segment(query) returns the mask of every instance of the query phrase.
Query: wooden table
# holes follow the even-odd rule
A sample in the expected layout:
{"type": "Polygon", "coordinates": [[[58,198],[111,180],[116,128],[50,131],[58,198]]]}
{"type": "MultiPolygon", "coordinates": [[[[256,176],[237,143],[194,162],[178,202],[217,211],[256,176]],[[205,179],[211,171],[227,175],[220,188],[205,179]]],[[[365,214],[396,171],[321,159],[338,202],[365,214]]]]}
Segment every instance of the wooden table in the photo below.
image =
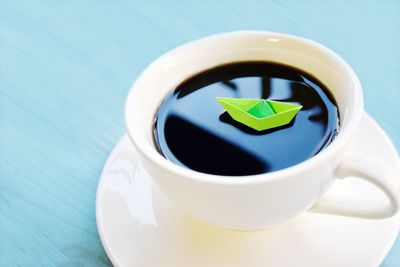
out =
{"type": "MultiPolygon", "coordinates": [[[[400,149],[400,1],[332,1],[328,4],[323,1],[275,1],[164,1],[160,2],[108,1],[22,1],[0,1],[0,193],[0,266],[107,266],[111,265],[102,247],[96,227],[95,216],[95,194],[100,172],[107,157],[124,130],[123,106],[126,95],[132,82],[144,67],[159,55],[184,42],[215,33],[243,29],[255,29],[285,32],[313,39],[333,49],[351,64],[359,76],[364,88],[366,111],[379,122],[400,149]]],[[[398,239],[382,266],[400,266],[400,240],[398,239]]]]}

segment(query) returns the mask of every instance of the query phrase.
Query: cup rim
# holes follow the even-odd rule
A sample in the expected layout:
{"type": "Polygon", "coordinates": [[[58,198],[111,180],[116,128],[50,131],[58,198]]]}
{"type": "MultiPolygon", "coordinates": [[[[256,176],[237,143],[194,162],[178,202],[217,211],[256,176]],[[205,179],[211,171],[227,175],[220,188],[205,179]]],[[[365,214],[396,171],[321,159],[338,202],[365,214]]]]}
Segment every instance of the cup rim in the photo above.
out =
{"type": "Polygon", "coordinates": [[[305,171],[313,166],[317,166],[323,163],[347,145],[361,120],[364,103],[360,81],[350,65],[334,52],[321,44],[311,40],[293,35],[275,32],[246,30],[247,31],[236,31],[219,33],[205,37],[186,43],[175,48],[157,58],[142,71],[131,87],[126,100],[125,107],[125,123],[128,135],[133,145],[146,160],[168,172],[189,179],[199,182],[204,182],[224,185],[225,184],[234,184],[238,185],[270,182],[275,180],[279,180],[290,177],[297,173],[305,171]],[[134,106],[130,103],[135,96],[136,85],[143,75],[153,66],[169,55],[178,53],[189,46],[194,45],[199,42],[217,40],[235,35],[243,35],[241,34],[266,35],[300,41],[312,48],[318,49],[338,61],[349,75],[353,83],[353,104],[350,108],[349,117],[345,127],[342,125],[338,134],[331,144],[330,144],[319,153],[299,163],[283,169],[271,172],[252,175],[232,176],[210,174],[197,171],[175,164],[164,157],[158,152],[154,146],[144,145],[140,140],[134,126],[134,122],[131,117],[133,113],[134,106]]]}

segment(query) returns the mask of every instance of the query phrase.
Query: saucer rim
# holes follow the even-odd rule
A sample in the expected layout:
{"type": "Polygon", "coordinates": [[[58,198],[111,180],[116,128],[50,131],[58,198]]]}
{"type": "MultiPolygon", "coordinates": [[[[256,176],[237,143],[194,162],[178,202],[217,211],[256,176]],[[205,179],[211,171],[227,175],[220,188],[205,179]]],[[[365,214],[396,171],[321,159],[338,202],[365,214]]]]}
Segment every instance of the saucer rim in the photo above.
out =
{"type": "MultiPolygon", "coordinates": [[[[103,188],[104,179],[106,168],[114,157],[118,150],[116,148],[120,146],[122,142],[124,142],[126,138],[131,142],[126,131],[118,140],[113,147],[111,152],[103,165],[103,168],[101,172],[96,192],[95,209],[96,224],[101,242],[106,253],[108,258],[114,266],[120,266],[117,260],[111,251],[111,248],[107,245],[103,226],[101,222],[101,218],[100,199],[100,195],[103,188]]],[[[368,113],[364,112],[362,117],[361,124],[366,122],[363,121],[365,120],[372,124],[376,131],[378,131],[382,138],[384,138],[386,143],[388,144],[387,148],[388,152],[395,154],[399,158],[399,155],[392,141],[386,133],[381,127],[368,113]]],[[[396,234],[392,235],[390,239],[392,239],[386,245],[382,252],[381,256],[377,260],[377,267],[382,263],[390,251],[394,244],[400,231],[400,223],[399,224],[396,234]]],[[[400,213],[394,216],[400,221],[400,213]]],[[[398,169],[400,169],[400,160],[399,160],[397,166],[398,169]]]]}

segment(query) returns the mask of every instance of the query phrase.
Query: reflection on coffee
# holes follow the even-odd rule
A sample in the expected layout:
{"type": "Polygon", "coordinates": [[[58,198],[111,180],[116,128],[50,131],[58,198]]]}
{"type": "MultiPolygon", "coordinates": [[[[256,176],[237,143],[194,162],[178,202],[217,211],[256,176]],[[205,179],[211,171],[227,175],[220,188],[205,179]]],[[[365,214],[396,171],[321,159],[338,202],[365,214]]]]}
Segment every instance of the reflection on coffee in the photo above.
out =
{"type": "Polygon", "coordinates": [[[275,63],[265,62],[241,62],[216,67],[198,74],[190,78],[177,87],[175,91],[164,100],[157,113],[154,130],[154,138],[158,151],[170,161],[193,170],[205,173],[234,176],[260,174],[279,170],[292,166],[310,158],[318,153],[332,142],[338,131],[339,119],[338,110],[335,101],[326,87],[312,76],[296,68],[275,63]],[[216,97],[227,97],[255,99],[266,99],[302,105],[303,107],[289,124],[276,128],[263,131],[256,131],[232,119],[217,102],[216,97]]]}

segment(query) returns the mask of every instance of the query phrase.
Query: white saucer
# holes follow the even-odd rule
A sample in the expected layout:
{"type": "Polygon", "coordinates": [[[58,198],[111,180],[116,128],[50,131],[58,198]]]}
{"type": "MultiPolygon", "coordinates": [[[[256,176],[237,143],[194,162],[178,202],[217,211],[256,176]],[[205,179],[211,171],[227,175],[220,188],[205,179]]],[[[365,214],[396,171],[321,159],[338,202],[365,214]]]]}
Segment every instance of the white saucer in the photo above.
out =
{"type": "MultiPolygon", "coordinates": [[[[285,223],[266,230],[246,232],[222,229],[196,220],[176,210],[152,184],[150,177],[146,174],[138,161],[136,152],[125,134],[114,149],[105,165],[97,191],[96,210],[97,223],[102,242],[112,263],[117,266],[142,267],[218,267],[313,266],[352,266],[378,266],[384,258],[393,244],[400,227],[400,216],[384,220],[368,220],[306,212],[285,223]]],[[[383,159],[400,170],[397,153],[387,136],[369,116],[365,115],[357,137],[355,139],[355,149],[372,154],[383,159]]],[[[370,201],[383,198],[380,191],[359,179],[350,178],[336,183],[330,193],[347,195],[366,198],[370,201]]]]}

